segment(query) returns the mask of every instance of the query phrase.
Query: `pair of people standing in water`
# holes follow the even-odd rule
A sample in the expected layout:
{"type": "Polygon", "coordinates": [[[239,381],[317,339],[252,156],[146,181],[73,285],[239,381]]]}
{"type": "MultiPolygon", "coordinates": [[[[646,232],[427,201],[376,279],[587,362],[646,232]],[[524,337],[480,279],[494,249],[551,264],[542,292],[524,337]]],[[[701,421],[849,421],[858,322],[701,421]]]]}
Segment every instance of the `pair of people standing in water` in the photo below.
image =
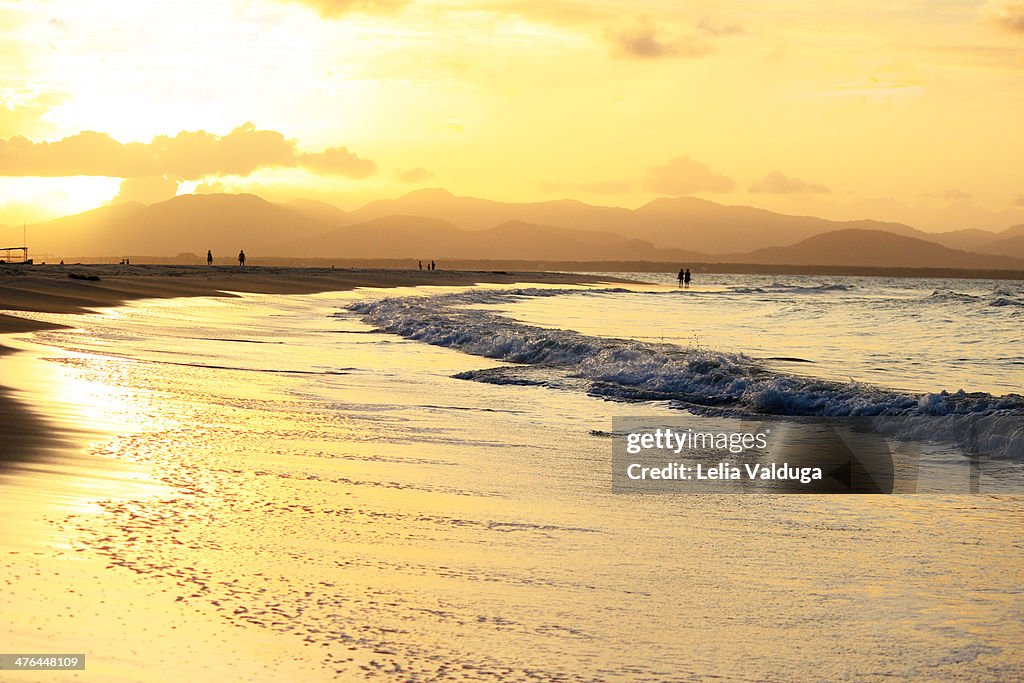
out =
{"type": "Polygon", "coordinates": [[[678,276],[679,286],[688,288],[690,286],[691,278],[691,273],[689,269],[680,269],[678,276]]]}

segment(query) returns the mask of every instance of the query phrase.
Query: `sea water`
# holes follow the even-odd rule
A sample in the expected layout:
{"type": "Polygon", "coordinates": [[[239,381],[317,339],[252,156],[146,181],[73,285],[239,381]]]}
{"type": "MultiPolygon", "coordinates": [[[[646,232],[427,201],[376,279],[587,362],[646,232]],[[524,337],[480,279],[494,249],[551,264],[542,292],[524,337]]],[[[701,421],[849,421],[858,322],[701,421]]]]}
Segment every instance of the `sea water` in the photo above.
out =
{"type": "MultiPolygon", "coordinates": [[[[914,496],[626,495],[611,493],[611,421],[629,415],[728,421],[748,410],[841,415],[969,412],[1019,414],[1021,285],[1013,283],[701,275],[688,292],[672,286],[441,288],[143,301],[89,316],[42,316],[77,328],[35,333],[49,360],[82,381],[127,393],[117,405],[122,432],[90,444],[89,456],[139,462],[173,493],[159,497],[109,497],[98,514],[69,514],[56,522],[76,550],[108,558],[113,580],[141,582],[229,625],[274,631],[320,653],[325,679],[590,681],[611,680],[951,678],[1006,680],[1022,675],[1021,498],[1013,493],[914,496]]],[[[1005,452],[1011,480],[1019,465],[1005,452]]]]}
{"type": "Polygon", "coordinates": [[[523,297],[493,308],[516,320],[552,329],[571,329],[587,335],[676,344],[684,348],[746,355],[779,372],[866,383],[924,393],[964,390],[1003,394],[1024,392],[1024,285],[1021,281],[941,279],[701,274],[689,289],[677,288],[671,275],[637,273],[622,275],[667,285],[641,294],[631,291],[576,294],[555,301],[547,297],[523,297]]]}

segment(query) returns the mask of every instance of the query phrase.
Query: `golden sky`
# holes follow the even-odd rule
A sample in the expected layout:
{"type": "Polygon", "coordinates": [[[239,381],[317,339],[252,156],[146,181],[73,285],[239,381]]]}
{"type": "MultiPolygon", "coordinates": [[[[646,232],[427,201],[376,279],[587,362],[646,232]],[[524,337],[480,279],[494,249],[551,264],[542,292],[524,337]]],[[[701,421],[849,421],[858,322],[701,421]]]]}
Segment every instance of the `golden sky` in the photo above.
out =
{"type": "Polygon", "coordinates": [[[0,225],[77,212],[117,200],[153,201],[190,191],[251,191],[274,201],[305,197],[329,200],[345,208],[422,187],[444,187],[455,193],[516,202],[574,197],[586,202],[634,207],[660,195],[694,195],[715,201],[838,218],[902,220],[924,229],[1003,228],[1024,218],[1024,0],[985,2],[909,0],[895,3],[594,0],[243,0],[203,1],[0,0],[0,225]]]}

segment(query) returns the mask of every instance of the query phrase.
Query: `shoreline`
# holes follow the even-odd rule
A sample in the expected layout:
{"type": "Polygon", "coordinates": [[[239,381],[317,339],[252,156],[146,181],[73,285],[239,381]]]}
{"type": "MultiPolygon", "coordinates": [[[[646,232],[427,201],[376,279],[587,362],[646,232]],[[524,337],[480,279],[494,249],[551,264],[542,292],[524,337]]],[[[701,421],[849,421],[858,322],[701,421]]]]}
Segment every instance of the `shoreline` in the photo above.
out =
{"type": "MultiPolygon", "coordinates": [[[[215,296],[234,297],[233,292],[284,295],[347,291],[362,287],[381,288],[424,286],[471,286],[475,284],[588,284],[623,280],[567,273],[484,271],[421,271],[374,269],[279,267],[269,266],[183,266],[93,264],[89,265],[45,265],[0,267],[0,335],[59,329],[65,326],[2,312],[77,314],[141,299],[215,296]],[[71,273],[98,280],[69,278],[71,273]]],[[[0,376],[0,434],[17,435],[17,440],[0,441],[0,463],[15,459],[14,451],[35,452],[49,443],[45,428],[24,429],[31,406],[16,400],[6,379],[0,376]]],[[[0,355],[16,352],[0,341],[0,355]]]]}
{"type": "MultiPolygon", "coordinates": [[[[39,345],[33,337],[12,334],[3,377],[20,388],[16,398],[54,426],[95,426],[77,462],[60,462],[72,446],[21,481],[3,481],[5,506],[22,515],[10,525],[26,542],[5,544],[0,568],[12,583],[2,636],[14,652],[86,652],[87,672],[60,674],[69,680],[275,679],[342,680],[376,673],[382,680],[489,678],[668,678],[672,672],[719,678],[783,678],[806,671],[805,652],[777,648],[780,632],[813,653],[845,641],[853,658],[878,677],[1004,679],[1017,673],[1014,574],[1015,526],[992,522],[1017,508],[1006,496],[925,498],[779,497],[764,506],[762,497],[616,497],[604,477],[606,442],[592,431],[616,416],[651,410],[574,393],[457,381],[452,373],[478,365],[478,360],[427,345],[371,341],[363,324],[325,317],[347,296],[309,297],[306,309],[283,297],[230,298],[142,303],[143,316],[101,316],[95,340],[146,339],[144,359],[206,352],[261,361],[203,366],[105,358],[106,344],[39,345]],[[306,379],[259,369],[290,367],[293,356],[354,373],[306,379]],[[39,491],[69,480],[79,484],[63,508],[43,506],[39,491]],[[282,346],[235,345],[233,329],[282,346]],[[690,637],[712,643],[711,655],[691,658],[690,637]],[[671,545],[658,529],[675,515],[671,545]],[[678,587],[686,584],[696,598],[680,605],[678,587]],[[173,332],[178,324],[204,330],[202,336],[173,332]],[[715,643],[741,643],[722,657],[715,643]],[[965,655],[940,659],[937,647],[965,655]],[[900,533],[901,553],[892,553],[894,533],[900,533]],[[204,332],[221,320],[225,334],[204,332]]],[[[848,656],[818,665],[829,679],[849,676],[848,656]]]]}
{"type": "MultiPolygon", "coordinates": [[[[111,497],[161,498],[164,485],[141,463],[98,457],[90,452],[95,444],[116,434],[109,428],[83,428],[75,420],[81,398],[61,381],[62,366],[51,366],[30,339],[0,337],[0,354],[6,361],[0,387],[0,489],[5,491],[0,510],[10,524],[3,535],[0,570],[23,589],[9,591],[5,637],[11,651],[87,651],[87,672],[65,672],[69,680],[177,680],[182,674],[203,677],[222,658],[241,680],[259,680],[263,675],[323,677],[322,663],[314,650],[302,651],[287,637],[260,629],[235,629],[216,615],[200,614],[184,603],[167,604],[166,595],[147,581],[108,583],[109,559],[85,553],[73,529],[63,529],[68,517],[111,497]],[[162,635],[188,631],[202,637],[188,646],[184,664],[177,646],[162,635]],[[49,585],[58,586],[53,607],[33,608],[40,591],[49,585]],[[127,634],[132,632],[130,652],[125,649],[127,634]],[[93,591],[78,591],[78,586],[94,586],[93,591]],[[201,643],[212,644],[213,655],[201,643]],[[106,624],[97,633],[95,623],[106,624]]],[[[614,279],[553,273],[500,273],[453,271],[405,271],[263,267],[225,267],[78,265],[0,268],[0,309],[23,312],[78,314],[148,298],[237,297],[233,292],[288,295],[352,290],[360,287],[467,286],[479,283],[586,284],[614,279]],[[99,281],[68,278],[70,272],[99,277],[99,281]]],[[[0,313],[0,335],[16,335],[68,326],[0,313]]],[[[23,673],[20,680],[49,681],[50,673],[23,673]]]]}
{"type": "MultiPolygon", "coordinates": [[[[347,291],[362,287],[385,288],[424,286],[471,286],[477,284],[590,284],[623,280],[567,273],[439,270],[434,271],[336,268],[193,266],[92,264],[63,266],[49,265],[0,267],[0,335],[24,333],[66,327],[61,325],[2,312],[77,314],[141,299],[214,296],[235,297],[233,292],[284,295],[347,291]],[[69,278],[72,273],[97,280],[69,278]]],[[[35,454],[53,443],[52,428],[42,428],[46,417],[32,413],[32,406],[13,395],[19,392],[0,376],[0,433],[9,437],[0,443],[0,465],[21,459],[18,454],[35,454]]],[[[0,356],[17,352],[0,341],[0,356]]]]}
{"type": "MultiPolygon", "coordinates": [[[[542,272],[559,271],[593,273],[676,273],[681,265],[696,273],[751,275],[794,275],[960,279],[1024,280],[1024,269],[987,269],[929,266],[822,265],[753,263],[742,261],[699,261],[677,262],[634,260],[603,260],[581,261],[516,259],[482,259],[442,258],[442,262],[446,269],[457,271],[471,271],[492,272],[497,271],[542,272]]],[[[248,260],[252,266],[320,269],[329,270],[334,266],[340,269],[416,271],[417,260],[413,259],[393,258],[257,257],[248,260]]],[[[186,260],[180,257],[130,256],[139,263],[167,266],[194,264],[195,260],[186,260]]],[[[83,257],[75,259],[76,265],[110,263],[112,257],[83,257]]],[[[214,267],[223,269],[234,268],[226,258],[214,267]]]]}
{"type": "MultiPolygon", "coordinates": [[[[476,284],[587,284],[624,281],[614,277],[538,271],[503,271],[445,270],[428,271],[375,268],[316,268],[292,266],[223,266],[76,264],[68,265],[0,266],[0,310],[48,313],[78,313],[140,299],[206,296],[233,296],[232,292],[271,294],[308,294],[332,291],[346,291],[362,287],[469,286],[476,284]]],[[[30,331],[54,326],[0,313],[0,333],[30,331]]]]}

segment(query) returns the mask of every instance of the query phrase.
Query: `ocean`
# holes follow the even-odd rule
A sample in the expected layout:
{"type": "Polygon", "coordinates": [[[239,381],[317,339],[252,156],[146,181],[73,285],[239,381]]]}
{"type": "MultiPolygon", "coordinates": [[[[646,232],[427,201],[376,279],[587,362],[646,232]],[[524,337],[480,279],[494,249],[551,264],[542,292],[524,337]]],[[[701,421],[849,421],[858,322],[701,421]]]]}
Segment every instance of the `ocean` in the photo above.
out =
{"type": "MultiPolygon", "coordinates": [[[[691,289],[680,290],[670,275],[631,274],[648,285],[370,289],[302,296],[261,295],[140,301],[86,316],[32,315],[76,328],[33,333],[43,362],[78,389],[62,397],[71,416],[97,416],[85,458],[132,462],[149,472],[156,491],[108,478],[91,508],[64,510],[54,523],[71,550],[105,558],[112,574],[236,627],[272,631],[315,653],[328,679],[565,681],[974,679],[1009,680],[1024,676],[1022,567],[1024,367],[1024,282],[698,274],[691,289]],[[981,493],[943,492],[912,496],[634,495],[611,492],[611,441],[616,418],[692,419],[695,425],[728,423],[750,415],[858,417],[996,417],[1011,425],[979,465],[1000,484],[981,493]]],[[[945,471],[968,466],[956,448],[935,454],[945,471]]],[[[60,475],[59,462],[24,469],[60,475]]]]}

